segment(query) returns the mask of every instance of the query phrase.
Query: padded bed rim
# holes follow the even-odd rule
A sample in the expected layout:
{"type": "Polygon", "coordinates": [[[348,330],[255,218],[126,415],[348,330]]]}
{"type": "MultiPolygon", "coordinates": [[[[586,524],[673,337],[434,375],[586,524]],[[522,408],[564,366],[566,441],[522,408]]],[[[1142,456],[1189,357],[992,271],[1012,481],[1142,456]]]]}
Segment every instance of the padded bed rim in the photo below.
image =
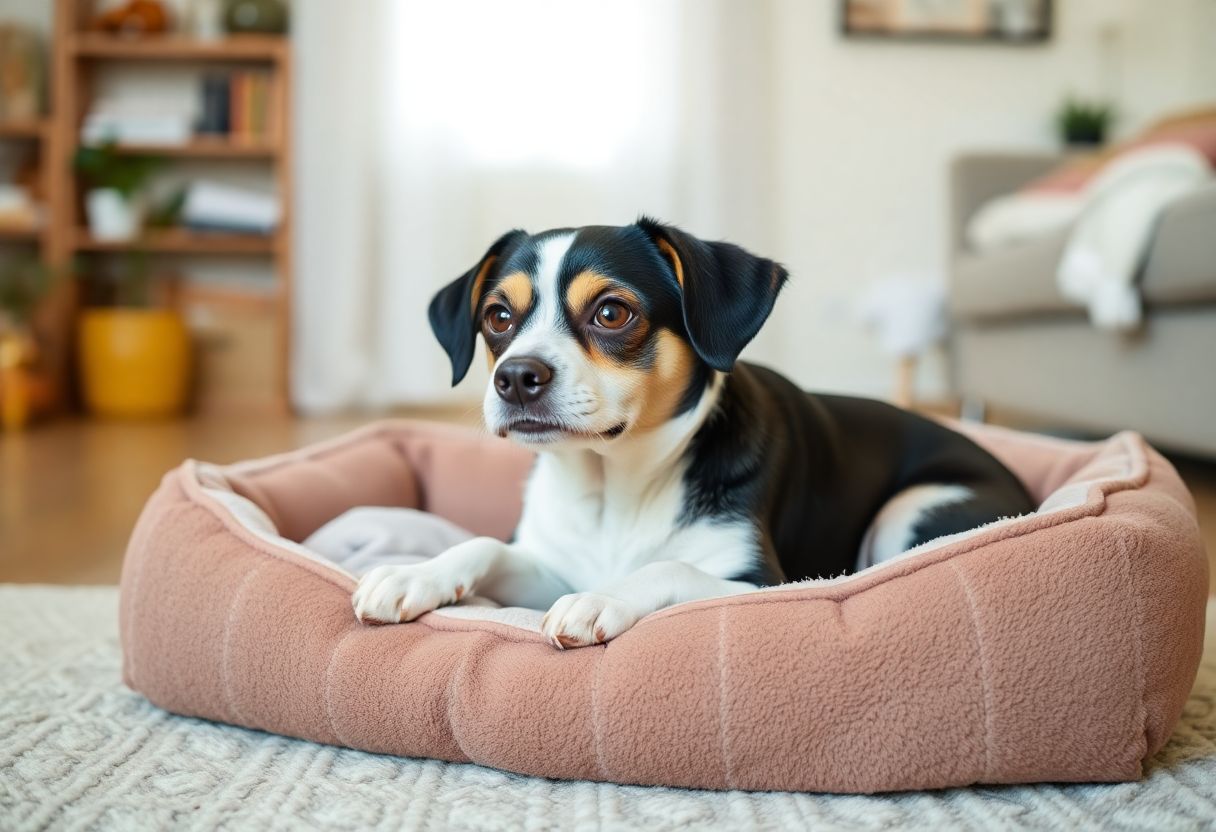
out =
{"type": "MultiPolygon", "coordinates": [[[[737,595],[678,604],[645,617],[637,626],[710,607],[825,600],[842,601],[857,593],[997,542],[1029,535],[1089,516],[1098,516],[1106,512],[1108,495],[1145,486],[1149,476],[1146,441],[1136,432],[1123,431],[1104,442],[1121,444],[1127,459],[1123,476],[1098,479],[1088,485],[1084,501],[1051,511],[997,521],[977,530],[928,542],[892,560],[849,575],[792,583],[737,595]]],[[[304,569],[352,593],[357,583],[355,577],[323,558],[307,555],[262,537],[239,520],[230,509],[208,494],[199,477],[201,462],[190,458],[174,471],[188,496],[218,517],[230,531],[257,550],[304,569]]],[[[219,472],[261,473],[305,460],[316,460],[347,447],[377,437],[390,437],[415,432],[417,425],[408,419],[379,422],[315,445],[269,457],[215,467],[219,472]]],[[[529,640],[544,640],[536,631],[482,619],[448,618],[434,629],[510,631],[529,640]]],[[[1063,448],[1075,448],[1093,444],[1018,433],[1019,441],[1034,441],[1063,448]]],[[[426,424],[427,434],[442,436],[450,426],[426,424]]],[[[435,626],[442,612],[424,615],[418,621],[435,626]]],[[[458,428],[451,428],[451,439],[460,439],[464,433],[458,428]]],[[[1015,433],[985,425],[984,431],[1015,433]]]]}
{"type": "Polygon", "coordinates": [[[647,617],[619,643],[562,654],[548,649],[538,633],[516,626],[431,613],[418,620],[424,629],[357,627],[343,598],[355,580],[336,567],[260,535],[208,491],[207,472],[250,472],[319,458],[370,438],[400,436],[399,448],[417,476],[426,472],[436,441],[469,444],[471,433],[450,427],[393,420],[286,454],[224,467],[189,461],[168,474],[134,531],[123,572],[124,681],[170,711],[374,751],[473,761],[541,776],[687,786],[868,792],[985,783],[1132,779],[1166,740],[1181,711],[1201,650],[1207,568],[1189,497],[1175,471],[1136,434],[1121,434],[1102,444],[1051,440],[983,427],[996,448],[1009,435],[1008,449],[1029,451],[1026,476],[1061,498],[1040,514],[996,523],[961,539],[947,538],[855,575],[681,605],[647,617]],[[460,658],[449,679],[417,706],[384,688],[394,705],[418,723],[400,734],[361,723],[347,701],[396,682],[385,668],[348,666],[358,655],[407,647],[446,666],[446,655],[460,658]],[[982,714],[987,713],[990,676],[1003,723],[987,728],[965,709],[934,710],[932,696],[913,708],[918,734],[907,735],[898,687],[876,701],[857,685],[874,681],[838,670],[873,658],[882,644],[897,647],[883,658],[897,668],[939,669],[947,686],[929,685],[934,696],[978,707],[976,678],[983,682],[982,714]],[[556,686],[548,695],[578,703],[585,683],[642,720],[659,718],[648,731],[627,738],[604,721],[593,694],[590,740],[582,711],[535,710],[531,691],[500,689],[480,659],[494,655],[526,666],[556,686]],[[788,710],[782,699],[747,703],[734,693],[764,682],[755,665],[768,650],[784,658],[792,689],[814,699],[834,684],[849,693],[848,723],[825,720],[824,703],[788,710]],[[249,593],[272,579],[320,601],[318,625],[339,639],[326,647],[309,643],[310,617],[284,616],[249,593]],[[707,695],[717,715],[722,770],[694,733],[712,712],[632,713],[651,694],[646,684],[658,683],[667,702],[691,706],[707,695]],[[1040,622],[1030,611],[1059,601],[1064,616],[1039,628],[1045,666],[1019,660],[1024,621],[1040,622]],[[1045,568],[1042,603],[1032,591],[1004,593],[1007,570],[1025,561],[1045,568]],[[1066,580],[1101,562],[1105,583],[1091,583],[1080,598],[1057,579],[1056,555],[1086,551],[1075,568],[1059,560],[1059,574],[1066,580]],[[837,601],[835,610],[811,603],[797,630],[802,641],[789,641],[784,611],[769,609],[770,602],[837,601]],[[540,748],[513,740],[517,718],[534,733],[548,723],[573,733],[540,748]],[[833,736],[846,723],[857,747],[808,759],[804,744],[833,736]],[[1026,701],[1041,700],[1080,721],[1061,724],[1024,713],[1026,701]],[[327,658],[320,677],[281,675],[298,660],[327,658]],[[672,683],[673,667],[713,668],[716,654],[718,676],[672,683]],[[808,627],[816,622],[830,632],[847,625],[848,639],[817,641],[808,627]],[[983,593],[960,602],[972,579],[994,576],[983,593]],[[1002,666],[981,667],[989,634],[1002,666]],[[469,733],[474,725],[504,731],[501,741],[469,733]],[[212,570],[208,540],[229,550],[212,570]],[[624,669],[664,667],[657,681],[624,669]],[[669,746],[668,725],[693,730],[669,746]],[[499,719],[480,705],[521,709],[499,719]],[[1112,495],[1137,488],[1147,493],[1111,502],[1112,495]],[[329,718],[319,723],[313,709],[322,698],[329,718]],[[920,608],[890,601],[920,594],[920,608]],[[1081,519],[1074,534],[1051,529],[1081,519]],[[265,646],[292,633],[306,640],[265,646]],[[1074,690],[1056,690],[1058,679],[1073,679],[1074,690]],[[1038,534],[1044,541],[1024,546],[1016,541],[1038,534]],[[203,540],[174,532],[183,523],[203,540]],[[1059,622],[1083,628],[1072,639],[1059,622]],[[937,618],[937,598],[952,605],[937,618]],[[970,630],[976,643],[950,636],[970,630]],[[766,707],[782,717],[766,725],[766,707]],[[1038,545],[1039,561],[1023,556],[1038,545]],[[883,587],[899,578],[906,588],[883,587]]]}

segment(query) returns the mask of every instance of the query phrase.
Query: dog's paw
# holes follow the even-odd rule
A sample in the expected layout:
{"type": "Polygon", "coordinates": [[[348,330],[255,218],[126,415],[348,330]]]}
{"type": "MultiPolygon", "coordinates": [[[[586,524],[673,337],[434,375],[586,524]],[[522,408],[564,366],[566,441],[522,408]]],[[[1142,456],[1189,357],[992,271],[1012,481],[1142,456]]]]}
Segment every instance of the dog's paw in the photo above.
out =
{"type": "Polygon", "coordinates": [[[576,593],[563,596],[557,600],[546,614],[542,622],[542,632],[554,645],[562,649],[587,646],[606,642],[630,629],[641,617],[633,608],[616,598],[598,593],[576,593]]]}
{"type": "Polygon", "coordinates": [[[374,568],[362,578],[352,597],[352,604],[357,618],[362,622],[391,623],[407,622],[439,607],[456,603],[464,596],[467,588],[458,576],[426,564],[414,565],[387,565],[374,568]]]}

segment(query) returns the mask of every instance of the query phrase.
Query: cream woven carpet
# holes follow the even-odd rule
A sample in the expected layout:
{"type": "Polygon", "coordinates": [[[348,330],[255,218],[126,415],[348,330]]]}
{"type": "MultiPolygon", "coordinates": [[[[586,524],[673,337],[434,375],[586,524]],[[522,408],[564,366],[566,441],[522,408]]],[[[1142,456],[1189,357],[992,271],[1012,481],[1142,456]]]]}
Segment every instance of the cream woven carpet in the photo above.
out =
{"type": "Polygon", "coordinates": [[[1175,735],[1142,782],[1126,784],[979,788],[870,797],[773,793],[709,792],[546,781],[473,766],[375,756],[165,714],[120,684],[115,588],[0,587],[0,829],[290,829],[299,828],[477,830],[800,829],[980,828],[1155,829],[1216,829],[1216,606],[1209,609],[1208,649],[1198,681],[1175,735]]]}

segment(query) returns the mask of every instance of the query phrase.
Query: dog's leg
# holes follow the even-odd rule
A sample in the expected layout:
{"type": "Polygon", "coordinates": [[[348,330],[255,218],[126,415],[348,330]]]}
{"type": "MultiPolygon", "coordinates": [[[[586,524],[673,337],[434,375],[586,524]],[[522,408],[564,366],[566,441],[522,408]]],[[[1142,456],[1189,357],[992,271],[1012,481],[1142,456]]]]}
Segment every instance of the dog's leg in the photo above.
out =
{"type": "Polygon", "coordinates": [[[688,563],[668,560],[649,563],[601,592],[584,592],[565,595],[558,599],[549,610],[542,625],[543,632],[555,645],[564,648],[586,646],[607,641],[623,633],[646,615],[677,603],[738,594],[755,590],[756,586],[747,582],[727,580],[713,576],[688,563]]]}
{"type": "Polygon", "coordinates": [[[519,548],[489,537],[478,537],[452,547],[434,558],[420,564],[380,566],[367,573],[361,580],[352,598],[356,616],[362,621],[393,623],[410,621],[438,607],[455,603],[466,595],[475,593],[505,605],[543,609],[571,587],[519,548]]]}

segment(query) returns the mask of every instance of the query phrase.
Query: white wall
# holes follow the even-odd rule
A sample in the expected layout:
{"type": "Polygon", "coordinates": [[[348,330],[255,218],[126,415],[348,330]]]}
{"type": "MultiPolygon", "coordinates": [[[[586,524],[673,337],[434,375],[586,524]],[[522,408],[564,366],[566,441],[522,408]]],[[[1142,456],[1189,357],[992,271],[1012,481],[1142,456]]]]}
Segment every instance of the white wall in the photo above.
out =
{"type": "MultiPolygon", "coordinates": [[[[891,392],[893,367],[852,320],[854,304],[868,282],[889,272],[941,272],[946,264],[947,162],[961,150],[982,148],[1053,148],[1051,113],[1068,90],[1087,95],[1115,93],[1122,116],[1118,131],[1125,134],[1170,108],[1205,98],[1216,102],[1216,1],[1205,0],[1057,0],[1055,33],[1046,46],[877,43],[842,39],[837,31],[835,1],[773,0],[771,27],[776,141],[772,151],[779,227],[770,253],[785,262],[794,276],[775,313],[782,321],[759,337],[748,356],[775,364],[805,386],[880,395],[891,392]],[[1122,55],[1121,83],[1112,89],[1098,35],[1104,24],[1125,18],[1117,49],[1122,55]]],[[[941,362],[922,373],[922,392],[931,395],[945,388],[941,362]]]]}

